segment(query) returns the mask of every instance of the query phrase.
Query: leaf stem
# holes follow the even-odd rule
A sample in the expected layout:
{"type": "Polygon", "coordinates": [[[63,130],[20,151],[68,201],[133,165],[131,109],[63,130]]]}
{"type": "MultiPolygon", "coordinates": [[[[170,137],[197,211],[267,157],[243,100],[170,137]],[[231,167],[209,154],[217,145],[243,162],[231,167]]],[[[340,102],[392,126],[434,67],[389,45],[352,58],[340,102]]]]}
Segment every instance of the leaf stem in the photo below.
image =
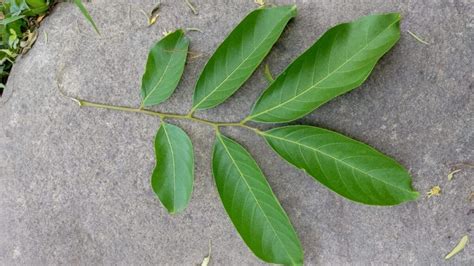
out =
{"type": "Polygon", "coordinates": [[[162,120],[168,118],[174,119],[187,120],[192,121],[198,123],[206,124],[213,127],[216,131],[219,127],[240,127],[248,129],[257,133],[258,135],[261,131],[259,129],[246,125],[244,121],[238,122],[215,122],[208,120],[199,118],[192,116],[192,112],[185,115],[181,114],[165,113],[144,109],[142,105],[138,108],[136,108],[125,106],[119,106],[93,102],[74,98],[69,98],[77,103],[82,107],[89,107],[127,112],[140,113],[152,116],[158,116],[162,120]]]}

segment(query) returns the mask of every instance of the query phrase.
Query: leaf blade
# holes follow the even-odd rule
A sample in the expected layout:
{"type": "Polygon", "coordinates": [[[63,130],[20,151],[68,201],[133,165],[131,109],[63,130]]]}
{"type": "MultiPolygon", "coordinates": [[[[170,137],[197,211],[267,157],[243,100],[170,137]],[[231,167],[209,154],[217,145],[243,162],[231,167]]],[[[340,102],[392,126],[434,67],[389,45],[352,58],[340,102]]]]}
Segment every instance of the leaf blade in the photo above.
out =
{"type": "Polygon", "coordinates": [[[337,133],[325,129],[309,126],[286,126],[266,131],[261,133],[272,148],[284,159],[297,168],[303,170],[325,186],[342,196],[353,201],[370,205],[394,205],[416,199],[419,194],[411,188],[411,178],[408,172],[398,163],[367,145],[337,133]]]}
{"type": "Polygon", "coordinates": [[[153,46],[149,53],[146,65],[145,71],[142,77],[141,90],[142,106],[149,106],[161,103],[169,98],[177,87],[183,73],[189,45],[189,40],[185,36],[183,30],[177,30],[169,34],[164,37],[153,46]]]}
{"type": "Polygon", "coordinates": [[[202,72],[196,85],[193,101],[193,110],[200,110],[212,108],[223,102],[233,94],[252,74],[268,53],[283,31],[288,21],[296,15],[296,5],[270,8],[263,8],[255,10],[245,17],[233,31],[227,37],[216,50],[207,63],[202,72]]]}
{"type": "Polygon", "coordinates": [[[193,188],[194,174],[194,159],[192,142],[183,130],[176,126],[162,122],[155,138],[155,145],[156,165],[151,178],[151,185],[153,190],[158,197],[165,208],[171,213],[175,213],[183,211],[187,206],[190,200],[193,188]]]}
{"type": "Polygon", "coordinates": [[[8,24],[16,21],[21,19],[25,17],[25,15],[20,15],[16,16],[13,16],[0,20],[0,25],[8,25],[8,24]]]}
{"type": "Polygon", "coordinates": [[[303,260],[303,254],[301,245],[288,217],[276,198],[258,165],[247,151],[240,145],[234,141],[218,133],[214,148],[212,163],[213,173],[218,191],[225,209],[243,240],[256,256],[267,262],[282,264],[301,264],[303,260]]]}
{"type": "Polygon", "coordinates": [[[93,19],[86,8],[85,7],[81,0],[74,0],[75,5],[79,8],[80,11],[86,19],[93,27],[96,32],[96,33],[100,35],[100,32],[93,19]]]}
{"type": "Polygon", "coordinates": [[[388,14],[367,16],[353,22],[340,24],[329,30],[307,50],[292,63],[287,68],[263,93],[255,104],[251,113],[246,119],[258,122],[288,122],[304,116],[330,100],[359,86],[365,81],[380,58],[393,47],[400,37],[400,30],[399,26],[400,16],[397,12],[388,14]]]}

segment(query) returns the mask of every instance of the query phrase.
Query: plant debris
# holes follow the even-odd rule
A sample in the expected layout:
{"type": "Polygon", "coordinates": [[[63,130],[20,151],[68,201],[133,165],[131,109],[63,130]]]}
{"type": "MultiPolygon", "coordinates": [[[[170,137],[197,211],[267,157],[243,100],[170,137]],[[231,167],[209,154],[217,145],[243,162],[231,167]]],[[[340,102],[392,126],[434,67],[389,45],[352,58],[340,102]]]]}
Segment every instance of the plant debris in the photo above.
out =
{"type": "Polygon", "coordinates": [[[188,52],[189,56],[190,54],[189,59],[193,60],[191,59],[196,59],[202,57],[203,55],[203,53],[196,52],[190,51],[188,52]]]}
{"type": "Polygon", "coordinates": [[[186,28],[186,30],[185,28],[186,32],[192,31],[196,31],[202,33],[204,32],[200,29],[198,28],[186,28]]]}
{"type": "Polygon", "coordinates": [[[439,196],[441,193],[441,189],[439,185],[435,186],[434,186],[430,189],[431,190],[427,192],[427,197],[429,198],[433,196],[439,196]]]}
{"type": "Polygon", "coordinates": [[[185,1],[187,5],[191,10],[194,15],[198,15],[199,14],[195,7],[193,5],[189,0],[185,0],[185,1]]]}
{"type": "Polygon", "coordinates": [[[139,10],[143,13],[147,20],[147,23],[148,27],[149,27],[156,23],[157,20],[159,16],[159,11],[161,4],[161,2],[158,2],[153,8],[149,14],[145,11],[142,9],[139,10]]]}
{"type": "Polygon", "coordinates": [[[25,54],[31,49],[37,38],[38,34],[36,30],[32,31],[28,30],[24,33],[24,36],[20,43],[21,53],[21,54],[25,54]]]}
{"type": "Polygon", "coordinates": [[[407,30],[408,33],[418,41],[421,43],[426,44],[424,45],[429,45],[431,44],[425,41],[409,30],[407,30]]]}
{"type": "Polygon", "coordinates": [[[208,256],[206,256],[203,260],[201,264],[201,266],[208,266],[209,262],[210,262],[211,252],[211,240],[209,240],[209,247],[208,256]]]}
{"type": "Polygon", "coordinates": [[[454,170],[447,175],[449,176],[447,176],[449,181],[451,181],[454,176],[454,174],[455,174],[461,171],[461,169],[458,169],[454,170]]]}
{"type": "Polygon", "coordinates": [[[445,256],[446,261],[448,259],[449,259],[464,249],[467,244],[469,240],[468,235],[464,235],[459,242],[453,249],[450,253],[445,256]]]}
{"type": "Polygon", "coordinates": [[[259,7],[263,7],[267,5],[266,0],[254,0],[254,3],[258,5],[259,7]]]}
{"type": "Polygon", "coordinates": [[[48,44],[48,35],[46,31],[42,32],[44,33],[44,39],[45,41],[44,40],[45,44],[48,44]]]}

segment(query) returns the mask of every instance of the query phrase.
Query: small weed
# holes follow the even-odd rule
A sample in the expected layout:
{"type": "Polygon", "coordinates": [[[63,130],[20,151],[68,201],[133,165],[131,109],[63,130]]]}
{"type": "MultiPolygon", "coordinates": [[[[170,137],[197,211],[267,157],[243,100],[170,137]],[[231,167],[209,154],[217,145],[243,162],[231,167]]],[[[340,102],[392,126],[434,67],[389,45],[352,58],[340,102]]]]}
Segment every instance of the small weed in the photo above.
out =
{"type": "MultiPolygon", "coordinates": [[[[12,67],[17,57],[28,52],[36,41],[38,34],[37,29],[51,7],[59,1],[41,0],[5,0],[0,3],[0,97],[5,89],[6,83],[12,67]]],[[[92,25],[98,34],[99,32],[94,22],[80,0],[74,0],[74,2],[79,8],[84,16],[92,25]]]]}

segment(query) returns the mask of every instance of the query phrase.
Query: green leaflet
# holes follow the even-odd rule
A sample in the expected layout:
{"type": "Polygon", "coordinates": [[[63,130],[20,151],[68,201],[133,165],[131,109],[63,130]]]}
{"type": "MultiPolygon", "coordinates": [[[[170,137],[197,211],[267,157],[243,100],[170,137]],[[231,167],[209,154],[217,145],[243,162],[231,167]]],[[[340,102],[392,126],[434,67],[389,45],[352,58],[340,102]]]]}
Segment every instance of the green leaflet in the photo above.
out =
{"type": "Polygon", "coordinates": [[[145,71],[142,78],[141,92],[142,100],[142,106],[149,106],[158,104],[169,98],[176,88],[183,73],[186,59],[188,51],[189,41],[185,36],[183,30],[178,30],[169,34],[156,43],[149,53],[145,71]]]}
{"type": "Polygon", "coordinates": [[[99,30],[96,25],[93,19],[90,15],[88,11],[85,7],[82,2],[82,0],[74,0],[75,5],[78,7],[80,11],[83,15],[89,22],[93,27],[97,34],[100,34],[99,30]]]}
{"type": "Polygon", "coordinates": [[[211,108],[223,102],[233,94],[250,76],[268,53],[283,31],[288,21],[296,15],[296,6],[285,6],[269,8],[261,8],[254,11],[245,17],[242,21],[228,36],[217,49],[207,63],[198,80],[195,90],[193,101],[193,110],[211,108]]]}
{"type": "Polygon", "coordinates": [[[400,30],[399,26],[400,16],[397,12],[389,14],[366,16],[354,22],[337,25],[329,30],[311,47],[294,61],[264,92],[256,103],[250,115],[246,120],[262,122],[288,122],[301,117],[311,112],[324,103],[359,86],[365,81],[377,62],[398,40],[400,36],[400,30]]]}
{"type": "Polygon", "coordinates": [[[247,151],[236,142],[218,133],[214,149],[212,161],[213,173],[218,191],[225,209],[237,230],[242,238],[255,255],[266,262],[280,264],[301,264],[303,260],[303,252],[298,238],[288,217],[276,198],[258,165],[247,151]]]}
{"type": "Polygon", "coordinates": [[[184,210],[187,206],[191,197],[193,187],[194,173],[194,162],[193,147],[191,141],[187,135],[183,130],[176,126],[169,124],[163,122],[158,130],[155,141],[156,166],[152,174],[151,183],[152,188],[159,198],[162,203],[170,213],[176,213],[184,210]]]}
{"type": "Polygon", "coordinates": [[[411,178],[409,174],[402,166],[392,159],[384,155],[367,145],[331,131],[311,126],[287,126],[274,129],[261,133],[273,149],[282,157],[297,168],[302,169],[326,186],[340,195],[357,202],[372,205],[395,205],[406,201],[415,200],[419,194],[411,188],[411,178]]]}

